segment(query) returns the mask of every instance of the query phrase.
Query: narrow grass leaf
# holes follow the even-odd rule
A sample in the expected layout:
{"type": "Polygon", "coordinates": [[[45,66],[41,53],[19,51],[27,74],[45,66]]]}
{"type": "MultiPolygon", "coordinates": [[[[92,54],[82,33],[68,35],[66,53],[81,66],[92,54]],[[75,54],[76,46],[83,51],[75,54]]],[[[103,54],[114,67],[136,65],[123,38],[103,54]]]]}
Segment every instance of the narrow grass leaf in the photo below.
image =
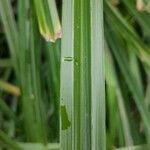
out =
{"type": "Polygon", "coordinates": [[[28,12],[29,8],[32,8],[32,5],[29,5],[30,1],[28,0],[24,1],[19,1],[18,9],[19,15],[19,29],[20,39],[21,39],[19,43],[20,51],[19,56],[20,68],[20,72],[22,96],[22,109],[24,125],[26,133],[27,140],[30,142],[37,142],[46,143],[46,134],[45,129],[46,131],[45,120],[45,116],[43,112],[43,105],[41,92],[40,77],[39,67],[40,61],[40,50],[39,52],[40,44],[40,40],[36,24],[36,20],[32,18],[35,17],[35,16],[32,10],[31,13],[30,11],[31,15],[29,19],[27,11],[28,12]],[[24,16],[26,17],[21,17],[24,16]]]}
{"type": "Polygon", "coordinates": [[[5,115],[9,117],[10,118],[16,119],[15,113],[11,110],[12,109],[8,107],[8,106],[3,99],[0,98],[0,109],[3,113],[5,115]]]}
{"type": "MultiPolygon", "coordinates": [[[[128,147],[129,146],[133,145],[133,140],[131,135],[132,135],[131,133],[129,120],[127,115],[125,106],[124,101],[124,100],[121,89],[119,83],[117,79],[117,74],[115,69],[114,64],[110,51],[109,51],[107,46],[105,49],[105,56],[106,54],[105,59],[106,59],[105,62],[106,62],[105,64],[107,73],[106,78],[107,83],[108,85],[110,84],[114,86],[110,86],[115,90],[112,90],[116,92],[114,93],[116,96],[117,102],[116,102],[118,106],[117,108],[115,106],[114,109],[112,104],[110,109],[113,109],[115,112],[112,117],[114,118],[115,114],[116,113],[116,109],[119,108],[120,115],[119,113],[119,115],[121,119],[121,121],[124,137],[125,143],[128,147]]],[[[112,120],[113,121],[115,121],[116,128],[117,127],[116,122],[116,120],[112,120]]],[[[117,130],[114,134],[117,134],[117,130]]],[[[111,121],[110,124],[112,124],[111,121]]],[[[110,100],[112,100],[111,98],[110,100]]]]}
{"type": "Polygon", "coordinates": [[[106,148],[106,140],[105,117],[105,85],[104,63],[104,49],[103,22],[103,1],[95,0],[91,0],[91,81],[92,90],[91,105],[91,117],[92,123],[91,121],[92,131],[92,150],[105,150],[106,148]]]}
{"type": "Polygon", "coordinates": [[[54,112],[53,116],[54,115],[56,119],[55,118],[56,122],[54,123],[58,125],[55,125],[57,137],[59,137],[59,106],[60,100],[59,102],[60,94],[60,54],[57,53],[60,53],[60,40],[58,40],[54,43],[46,42],[46,51],[45,53],[47,62],[48,70],[47,68],[48,76],[47,76],[49,83],[48,88],[49,86],[49,92],[52,100],[51,101],[53,105],[54,103],[54,112]]]}
{"type": "Polygon", "coordinates": [[[20,88],[16,86],[2,80],[0,80],[0,90],[2,90],[6,92],[10,93],[16,96],[20,96],[21,94],[20,88]]]}
{"type": "Polygon", "coordinates": [[[150,129],[149,127],[150,123],[149,112],[144,103],[144,97],[141,92],[138,86],[137,87],[137,83],[134,78],[133,75],[128,67],[126,57],[124,57],[123,52],[123,47],[121,45],[122,42],[121,42],[116,34],[111,32],[108,37],[108,33],[106,32],[107,37],[109,45],[111,45],[111,47],[120,68],[125,79],[127,84],[135,99],[136,104],[143,120],[146,127],[148,131],[148,133],[150,133],[150,129]]]}
{"type": "Polygon", "coordinates": [[[148,108],[149,110],[150,104],[150,76],[148,76],[147,83],[146,91],[145,96],[145,101],[146,105],[148,108]]]}
{"type": "Polygon", "coordinates": [[[74,13],[74,9],[73,5],[74,1],[66,0],[63,1],[62,16],[62,31],[63,35],[61,43],[61,68],[60,87],[60,111],[63,106],[64,108],[65,106],[68,119],[69,120],[71,124],[70,127],[69,126],[67,130],[62,130],[62,123],[64,118],[61,118],[63,117],[61,113],[60,116],[61,114],[60,119],[61,117],[60,123],[60,146],[62,150],[68,150],[70,149],[75,150],[75,138],[76,140],[75,133],[75,127],[74,122],[75,124],[74,111],[74,95],[73,97],[74,91],[73,93],[74,87],[73,89],[74,81],[74,76],[73,74],[74,70],[73,65],[74,67],[74,61],[73,63],[74,57],[74,31],[73,33],[74,25],[74,19],[73,15],[74,13]],[[68,59],[69,57],[71,61],[67,61],[66,56],[68,59]],[[68,41],[69,39],[69,43],[68,41]]]}
{"type": "Polygon", "coordinates": [[[13,14],[13,11],[9,0],[1,0],[0,3],[0,14],[2,22],[3,23],[6,36],[7,40],[10,50],[12,62],[14,66],[16,72],[18,75],[19,71],[18,57],[18,34],[15,21],[13,14]]]}
{"type": "Polygon", "coordinates": [[[17,145],[17,142],[13,140],[6,134],[2,131],[0,129],[0,141],[4,144],[5,144],[6,147],[9,148],[17,150],[22,150],[22,149],[19,145],[18,143],[17,145]]]}
{"type": "Polygon", "coordinates": [[[60,109],[63,110],[61,116],[61,148],[65,150],[68,149],[77,150],[84,149],[88,150],[93,149],[105,149],[106,144],[105,135],[105,112],[104,83],[103,60],[103,25],[102,2],[96,1],[75,0],[73,1],[63,1],[63,16],[62,20],[63,34],[62,41],[61,64],[61,82],[60,95],[61,105],[60,109]],[[100,8],[101,12],[98,12],[100,8]]]}
{"type": "Polygon", "coordinates": [[[36,12],[38,20],[39,28],[39,29],[41,33],[47,41],[55,42],[57,40],[55,39],[61,38],[61,27],[58,14],[56,6],[55,0],[32,0],[34,1],[34,5],[36,12]]]}

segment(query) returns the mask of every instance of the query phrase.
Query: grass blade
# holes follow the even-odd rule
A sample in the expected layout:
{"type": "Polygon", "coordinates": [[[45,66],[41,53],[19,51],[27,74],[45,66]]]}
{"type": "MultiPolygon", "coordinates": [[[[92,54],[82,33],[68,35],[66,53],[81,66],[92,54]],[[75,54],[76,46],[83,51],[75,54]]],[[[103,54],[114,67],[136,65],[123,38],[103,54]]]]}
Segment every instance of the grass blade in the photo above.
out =
{"type": "Polygon", "coordinates": [[[103,27],[103,1],[96,0],[92,0],[91,3],[91,53],[92,57],[91,64],[92,70],[91,68],[92,73],[91,77],[92,81],[91,83],[92,89],[91,105],[92,128],[92,150],[105,150],[106,148],[105,119],[105,90],[104,63],[104,50],[103,52],[104,47],[103,27]]]}
{"type": "Polygon", "coordinates": [[[55,2],[55,0],[34,0],[34,4],[38,20],[39,26],[40,31],[41,33],[47,41],[55,42],[55,40],[61,37],[61,27],[59,19],[57,10],[55,2]]]}
{"type": "Polygon", "coordinates": [[[60,142],[61,146],[60,146],[62,150],[72,149],[73,150],[75,149],[75,130],[74,121],[75,123],[74,114],[74,103],[73,94],[74,94],[73,90],[74,90],[73,86],[74,80],[73,76],[74,68],[73,69],[74,64],[73,61],[67,61],[63,60],[67,57],[68,58],[73,58],[74,56],[74,31],[73,33],[74,25],[74,19],[73,15],[74,10],[73,3],[75,1],[66,0],[64,2],[63,0],[62,21],[62,32],[63,34],[61,48],[61,68],[60,87],[60,111],[61,115],[60,126],[60,142]],[[64,108],[65,108],[66,112],[66,120],[70,120],[68,121],[71,122],[71,125],[66,122],[63,117],[63,111],[61,114],[61,109],[64,108]],[[66,126],[66,129],[68,130],[62,130],[62,126],[66,126]],[[70,40],[68,43],[68,39],[70,40]]]}
{"type": "Polygon", "coordinates": [[[98,1],[73,0],[75,1],[64,1],[63,6],[63,33],[62,42],[61,65],[61,89],[60,87],[61,94],[60,98],[61,102],[61,146],[63,150],[70,149],[74,150],[87,149],[105,149],[106,144],[105,137],[105,108],[104,87],[103,56],[100,54],[103,54],[103,42],[102,23],[103,17],[102,13],[102,3],[98,1]],[[94,91],[95,87],[98,87],[96,91],[94,91]],[[101,9],[101,11],[99,14],[99,9],[101,9]],[[95,32],[97,36],[95,38],[95,32]],[[100,42],[102,44],[97,44],[100,42]],[[98,126],[101,125],[101,128],[98,126]]]}
{"type": "Polygon", "coordinates": [[[0,89],[7,92],[12,94],[16,96],[20,96],[21,94],[20,88],[16,86],[1,80],[0,81],[0,89]]]}
{"type": "Polygon", "coordinates": [[[105,13],[106,15],[109,19],[109,21],[112,21],[113,27],[115,30],[119,32],[123,39],[127,41],[127,43],[129,43],[134,49],[137,56],[138,54],[138,56],[143,63],[145,67],[145,69],[149,71],[150,65],[150,59],[149,61],[150,54],[148,48],[142,41],[132,27],[124,18],[123,20],[123,16],[119,13],[119,11],[112,6],[107,2],[105,2],[105,10],[110,13],[105,13]],[[119,22],[117,24],[113,23],[115,22],[119,22]],[[108,15],[109,14],[111,15],[108,15]],[[122,34],[123,33],[125,34],[122,34]],[[131,40],[128,40],[129,39],[131,40]]]}
{"type": "Polygon", "coordinates": [[[3,142],[4,145],[5,143],[6,147],[17,150],[22,150],[22,148],[17,144],[18,143],[13,140],[6,134],[2,131],[0,129],[0,141],[3,142]]]}
{"type": "MultiPolygon", "coordinates": [[[[112,112],[114,111],[111,111],[113,119],[110,123],[111,125],[114,121],[115,122],[115,126],[119,128],[120,126],[120,122],[118,122],[119,124],[119,126],[116,125],[116,121],[118,121],[114,119],[116,112],[116,109],[119,108],[119,115],[121,119],[121,123],[122,125],[125,143],[128,147],[129,146],[133,145],[133,140],[131,135],[130,125],[126,111],[125,104],[124,105],[124,100],[121,89],[119,83],[117,79],[117,74],[115,69],[113,60],[110,52],[106,46],[105,51],[105,56],[106,76],[107,88],[109,87],[107,86],[114,85],[110,87],[113,88],[114,93],[115,97],[117,100],[116,102],[118,106],[113,108],[114,105],[110,105],[111,108],[109,108],[115,111],[113,114],[112,112]]],[[[113,104],[112,99],[109,99],[112,101],[109,103],[113,104]]],[[[117,131],[116,131],[112,134],[117,134],[117,131]]],[[[110,125],[110,131],[111,129],[112,125],[111,127],[110,125]]],[[[112,96],[111,94],[110,96],[112,96]]]]}
{"type": "Polygon", "coordinates": [[[122,122],[123,129],[125,140],[126,147],[127,146],[132,146],[133,144],[133,140],[131,135],[129,122],[126,111],[124,103],[124,100],[120,89],[118,89],[117,92],[118,102],[120,113],[121,118],[122,122]]]}
{"type": "Polygon", "coordinates": [[[37,30],[36,21],[33,19],[34,15],[33,10],[31,13],[31,17],[29,20],[27,14],[29,8],[32,8],[32,5],[29,5],[31,1],[25,0],[27,1],[19,1],[18,9],[19,13],[19,29],[20,39],[21,39],[19,43],[20,49],[19,57],[20,59],[20,73],[21,79],[22,101],[22,109],[24,125],[26,132],[26,136],[28,141],[33,142],[39,142],[46,143],[46,136],[45,129],[46,131],[45,120],[45,115],[43,115],[43,105],[41,92],[40,77],[39,67],[40,61],[40,40],[39,35],[37,30]],[[21,17],[24,16],[26,17],[21,17]]]}
{"type": "Polygon", "coordinates": [[[150,129],[149,128],[150,123],[149,112],[147,108],[146,108],[143,99],[144,101],[144,96],[142,95],[140,90],[138,86],[137,87],[137,82],[136,82],[134,77],[133,76],[133,75],[130,70],[127,66],[127,61],[123,54],[124,51],[121,49],[124,47],[119,44],[123,43],[119,40],[120,39],[116,37],[116,34],[112,33],[111,37],[109,33],[109,37],[107,31],[106,33],[109,45],[111,45],[112,49],[112,50],[119,65],[122,72],[122,74],[123,74],[127,84],[135,99],[136,104],[138,108],[144,123],[148,131],[148,133],[150,133],[150,129]]]}
{"type": "Polygon", "coordinates": [[[8,43],[10,50],[12,62],[16,71],[16,73],[19,73],[18,56],[17,58],[18,52],[17,54],[18,48],[18,34],[15,21],[13,14],[13,11],[9,0],[1,0],[0,3],[0,13],[3,25],[4,25],[5,32],[8,43]]]}
{"type": "Polygon", "coordinates": [[[49,66],[47,70],[49,71],[47,71],[48,73],[48,78],[47,76],[49,83],[49,93],[51,93],[52,104],[54,105],[54,112],[53,116],[54,115],[56,119],[55,119],[56,121],[54,126],[56,130],[55,129],[55,134],[56,134],[58,138],[59,136],[59,106],[60,100],[59,102],[60,94],[60,55],[56,54],[59,53],[60,53],[60,40],[59,40],[54,43],[46,43],[46,47],[47,47],[45,55],[46,55],[47,63],[48,61],[47,65],[49,66]]]}
{"type": "Polygon", "coordinates": [[[149,110],[150,104],[150,91],[149,93],[150,89],[150,77],[148,75],[147,84],[145,96],[145,101],[146,105],[148,108],[149,110]]]}
{"type": "Polygon", "coordinates": [[[4,100],[0,98],[0,109],[4,114],[10,118],[16,119],[16,117],[14,113],[8,106],[4,101],[4,100]]]}

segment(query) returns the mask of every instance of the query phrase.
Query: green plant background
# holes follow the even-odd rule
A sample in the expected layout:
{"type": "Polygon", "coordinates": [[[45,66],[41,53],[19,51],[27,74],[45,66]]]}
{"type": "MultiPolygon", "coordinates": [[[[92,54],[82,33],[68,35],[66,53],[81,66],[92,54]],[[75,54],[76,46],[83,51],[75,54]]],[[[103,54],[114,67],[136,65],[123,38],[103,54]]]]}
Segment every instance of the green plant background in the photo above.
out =
{"type": "MultiPolygon", "coordinates": [[[[89,27],[90,21],[87,19],[90,12],[90,0],[76,0],[72,1],[72,6],[75,7],[75,14],[73,20],[69,19],[71,13],[71,9],[62,12],[63,4],[67,6],[67,1],[56,0],[56,6],[53,0],[49,4],[47,0],[0,0],[0,94],[0,149],[23,149],[28,150],[37,149],[46,149],[43,145],[47,145],[47,149],[55,149],[59,149],[60,129],[60,112],[59,108],[60,102],[60,95],[63,94],[63,90],[60,90],[60,83],[71,85],[68,75],[60,77],[61,71],[60,65],[61,61],[61,51],[65,53],[73,40],[75,48],[79,47],[84,49],[83,53],[89,57],[88,47],[91,46],[89,42],[91,35],[89,29],[94,32],[98,27],[93,25],[94,30],[89,27]],[[65,31],[71,31],[75,36],[75,40],[66,35],[61,48],[60,25],[63,19],[69,21],[64,26],[65,31]],[[75,22],[75,28],[72,32],[70,26],[66,26],[73,21],[75,22]]],[[[105,82],[105,93],[99,93],[105,96],[106,110],[101,116],[106,116],[105,128],[106,130],[106,142],[100,144],[106,144],[106,149],[135,149],[148,150],[150,141],[150,4],[149,0],[103,0],[103,17],[104,23],[103,27],[104,39],[94,39],[95,49],[98,42],[105,45],[103,50],[104,54],[105,82]]],[[[90,90],[90,83],[88,74],[90,71],[90,59],[88,58],[83,62],[85,69],[83,71],[87,80],[83,81],[86,91],[90,90]]],[[[64,123],[61,129],[65,129],[70,126],[70,122],[65,106],[61,106],[61,112],[64,123]]],[[[84,111],[88,111],[90,104],[88,100],[90,96],[89,92],[83,95],[87,100],[87,106],[84,111]]],[[[78,89],[74,98],[77,105],[79,99],[78,92],[85,92],[78,89]]],[[[80,56],[79,51],[74,51],[77,61],[80,56]]],[[[88,130],[88,125],[81,121],[80,124],[88,130]]],[[[70,102],[68,107],[71,113],[73,103],[70,102]]],[[[84,78],[75,78],[77,83],[84,78]]],[[[66,61],[72,61],[72,58],[66,57],[66,61]]],[[[102,125],[96,124],[96,128],[102,128],[102,125]]],[[[102,10],[95,9],[97,13],[102,13],[102,10]]],[[[79,127],[73,132],[81,132],[79,127]]],[[[103,137],[98,137],[99,144],[103,137]]],[[[102,0],[95,1],[97,4],[102,2],[102,0]]],[[[63,70],[69,72],[69,67],[63,70]]],[[[87,140],[91,138],[86,133],[87,140]]],[[[75,88],[78,88],[78,84],[75,83],[75,88]]],[[[77,139],[71,139],[73,143],[77,139]]],[[[84,114],[79,114],[84,118],[84,114]]],[[[76,115],[74,119],[79,119],[76,115]]],[[[80,74],[76,72],[77,77],[80,74]]],[[[99,112],[96,107],[95,111],[99,112]]],[[[91,20],[94,20],[92,15],[91,20]]]]}

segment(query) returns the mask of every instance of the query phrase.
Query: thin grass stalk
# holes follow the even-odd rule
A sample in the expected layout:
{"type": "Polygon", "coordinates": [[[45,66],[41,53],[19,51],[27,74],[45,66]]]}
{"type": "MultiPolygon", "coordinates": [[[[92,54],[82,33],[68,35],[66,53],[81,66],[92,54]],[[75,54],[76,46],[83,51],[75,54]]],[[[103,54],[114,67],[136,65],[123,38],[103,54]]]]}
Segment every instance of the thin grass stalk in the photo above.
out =
{"type": "Polygon", "coordinates": [[[109,19],[109,21],[112,21],[113,27],[116,31],[118,31],[124,40],[128,43],[134,47],[135,52],[138,56],[142,62],[144,66],[144,69],[147,71],[145,72],[149,72],[150,66],[150,58],[149,60],[150,54],[148,50],[148,47],[144,44],[130,24],[124,19],[123,20],[123,16],[119,13],[120,12],[108,3],[110,2],[105,2],[105,9],[107,13],[106,14],[106,15],[109,19]],[[113,23],[115,22],[119,22],[117,24],[113,23]],[[109,14],[111,15],[108,15],[109,14]],[[125,34],[122,34],[123,33],[125,34]],[[129,39],[131,40],[128,40],[129,39]]]}
{"type": "Polygon", "coordinates": [[[131,72],[131,71],[127,66],[127,60],[125,56],[124,58],[123,52],[124,52],[121,45],[122,42],[121,42],[116,34],[111,32],[111,35],[108,36],[108,33],[106,32],[107,37],[109,45],[111,45],[112,51],[115,56],[116,59],[124,77],[129,88],[132,93],[137,106],[143,120],[144,124],[146,127],[148,133],[150,133],[150,129],[149,128],[150,123],[149,112],[144,103],[144,98],[141,92],[133,75],[131,72]],[[116,50],[117,48],[117,52],[116,50]]]}
{"type": "Polygon", "coordinates": [[[4,100],[0,98],[0,109],[3,113],[4,114],[11,119],[11,118],[15,120],[16,120],[16,115],[15,114],[11,109],[10,107],[9,109],[9,107],[5,102],[4,100]]]}
{"type": "Polygon", "coordinates": [[[145,103],[149,110],[150,106],[150,74],[147,79],[147,84],[145,96],[145,103]]]}
{"type": "Polygon", "coordinates": [[[28,141],[35,141],[36,137],[35,133],[37,132],[34,126],[34,122],[33,105],[33,101],[31,96],[32,96],[30,91],[31,87],[29,77],[30,76],[29,71],[30,69],[27,60],[27,52],[29,52],[29,43],[28,39],[29,29],[28,30],[29,24],[29,20],[25,20],[27,19],[26,12],[29,7],[29,1],[19,1],[18,7],[19,17],[19,27],[20,41],[19,46],[21,50],[20,53],[20,76],[22,95],[22,111],[23,115],[24,127],[26,132],[26,136],[28,141]],[[23,16],[25,17],[22,17],[23,16]]]}
{"type": "Polygon", "coordinates": [[[109,129],[107,131],[107,147],[108,149],[112,147],[113,143],[115,143],[115,140],[118,134],[119,134],[118,127],[120,127],[121,121],[120,123],[118,107],[117,102],[116,88],[117,88],[115,77],[113,72],[115,71],[112,68],[111,61],[108,54],[109,54],[108,47],[105,41],[105,71],[106,87],[106,93],[107,107],[108,111],[109,109],[108,115],[108,119],[109,129]]]}
{"type": "MultiPolygon", "coordinates": [[[[105,58],[106,74],[107,72],[106,77],[106,81],[109,87],[110,84],[114,85],[114,87],[112,87],[115,92],[114,94],[116,95],[116,104],[118,105],[119,111],[121,113],[119,113],[121,121],[123,132],[124,140],[126,145],[128,146],[132,146],[133,144],[133,140],[131,135],[130,125],[126,111],[126,106],[125,108],[124,100],[120,86],[120,84],[117,79],[118,78],[117,75],[114,64],[114,62],[113,62],[111,54],[107,46],[105,49],[105,58]]],[[[111,107],[110,109],[114,109],[116,114],[116,108],[111,107]]],[[[115,121],[115,125],[117,126],[116,124],[116,120],[113,121],[115,121]]],[[[114,134],[117,134],[117,130],[114,134]]],[[[120,123],[119,125],[118,128],[120,127],[120,123]]]]}
{"type": "Polygon", "coordinates": [[[5,147],[9,148],[10,149],[18,150],[22,150],[22,149],[17,142],[13,140],[6,134],[2,131],[0,129],[0,141],[2,141],[5,147]]]}
{"type": "Polygon", "coordinates": [[[48,74],[49,86],[48,84],[49,88],[49,92],[52,100],[52,104],[54,105],[54,114],[52,115],[55,115],[55,120],[57,121],[54,123],[58,125],[56,126],[55,124],[56,133],[55,133],[59,138],[58,134],[59,136],[59,104],[60,100],[59,102],[60,94],[60,60],[59,62],[60,58],[59,55],[56,53],[60,53],[60,40],[59,40],[54,43],[47,43],[46,46],[47,47],[46,52],[47,65],[49,66],[48,69],[48,74]]]}
{"type": "Polygon", "coordinates": [[[20,88],[14,85],[9,83],[2,80],[0,80],[0,90],[2,90],[6,92],[11,93],[11,94],[16,96],[20,96],[21,92],[20,93],[20,88]]]}
{"type": "Polygon", "coordinates": [[[19,73],[19,64],[17,55],[18,49],[18,32],[16,27],[16,23],[13,15],[13,11],[9,0],[1,0],[0,3],[0,15],[2,20],[3,26],[4,24],[4,29],[8,43],[9,49],[10,47],[10,52],[13,65],[17,74],[19,73]]]}
{"type": "Polygon", "coordinates": [[[44,105],[45,105],[43,99],[43,91],[41,89],[41,83],[40,79],[41,79],[39,70],[41,63],[40,56],[41,58],[40,45],[41,44],[37,45],[38,41],[40,43],[39,33],[37,29],[37,24],[36,20],[33,19],[31,23],[32,23],[31,32],[31,47],[30,45],[31,53],[31,65],[32,71],[31,69],[32,76],[31,74],[32,78],[31,80],[34,82],[31,82],[32,87],[34,95],[35,95],[35,99],[36,101],[33,107],[34,109],[34,106],[36,110],[34,115],[37,120],[36,119],[35,125],[37,122],[37,129],[36,129],[38,133],[38,141],[44,143],[42,144],[46,144],[47,142],[47,130],[48,130],[46,122],[46,116],[44,108],[45,108],[44,105]]]}
{"type": "Polygon", "coordinates": [[[39,37],[36,22],[33,18],[34,14],[32,11],[30,15],[30,18],[27,13],[31,5],[30,1],[26,0],[27,1],[19,1],[18,12],[19,10],[19,24],[20,44],[19,42],[20,50],[19,56],[20,60],[20,69],[21,79],[22,101],[22,109],[24,125],[26,132],[27,141],[34,142],[39,142],[46,143],[46,139],[45,130],[46,130],[44,121],[45,117],[43,114],[43,107],[41,91],[40,82],[39,72],[40,60],[40,53],[39,49],[40,47],[39,42],[40,44],[39,37]]]}
{"type": "Polygon", "coordinates": [[[132,47],[132,45],[127,46],[129,47],[129,51],[128,55],[129,53],[129,58],[131,69],[132,72],[137,82],[138,86],[140,89],[140,90],[144,96],[144,85],[143,85],[140,71],[139,64],[137,56],[134,52],[134,47],[132,47]]]}
{"type": "Polygon", "coordinates": [[[131,14],[136,18],[143,29],[147,35],[150,34],[149,25],[150,27],[150,22],[148,18],[149,18],[149,14],[147,13],[142,13],[136,9],[134,1],[125,0],[121,1],[123,2],[125,6],[128,10],[130,14],[131,14]]]}
{"type": "Polygon", "coordinates": [[[120,113],[121,120],[122,122],[123,130],[125,141],[126,146],[132,146],[134,144],[133,141],[131,134],[129,122],[127,115],[126,110],[124,103],[124,99],[121,92],[120,88],[118,86],[117,92],[118,102],[120,113]]]}
{"type": "Polygon", "coordinates": [[[17,112],[18,105],[17,101],[18,102],[16,98],[14,96],[12,103],[10,107],[12,111],[12,115],[13,113],[15,117],[14,120],[12,116],[12,118],[10,118],[8,125],[8,134],[9,136],[14,138],[16,133],[16,128],[15,127],[16,123],[15,125],[16,122],[14,121],[17,121],[17,116],[16,118],[17,114],[16,116],[17,112]]]}

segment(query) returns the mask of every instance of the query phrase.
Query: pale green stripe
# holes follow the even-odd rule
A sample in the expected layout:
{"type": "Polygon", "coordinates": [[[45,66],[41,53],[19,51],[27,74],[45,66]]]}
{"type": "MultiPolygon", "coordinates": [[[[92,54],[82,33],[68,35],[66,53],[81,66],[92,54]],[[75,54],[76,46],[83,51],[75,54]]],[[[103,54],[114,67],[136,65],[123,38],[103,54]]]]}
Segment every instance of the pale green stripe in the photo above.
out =
{"type": "Polygon", "coordinates": [[[91,117],[92,121],[92,150],[105,150],[106,148],[106,143],[105,115],[105,84],[103,62],[104,57],[103,36],[103,1],[101,0],[92,0],[91,3],[91,21],[92,19],[91,26],[91,30],[92,36],[91,34],[92,46],[91,44],[92,50],[91,48],[92,56],[92,98],[91,102],[92,108],[92,113],[91,117]]]}

